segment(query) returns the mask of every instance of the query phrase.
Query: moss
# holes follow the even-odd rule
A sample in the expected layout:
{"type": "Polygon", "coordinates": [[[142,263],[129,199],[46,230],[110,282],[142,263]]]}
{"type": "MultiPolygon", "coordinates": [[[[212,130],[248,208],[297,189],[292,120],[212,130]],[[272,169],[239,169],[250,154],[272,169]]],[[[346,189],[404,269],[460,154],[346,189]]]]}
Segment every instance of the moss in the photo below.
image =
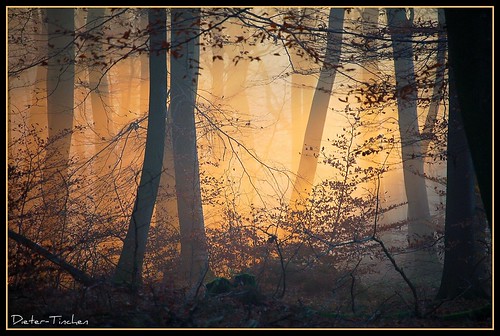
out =
{"type": "Polygon", "coordinates": [[[207,292],[208,294],[215,295],[225,293],[227,293],[231,291],[233,287],[232,283],[227,279],[223,277],[218,277],[211,281],[206,284],[207,292]]]}
{"type": "Polygon", "coordinates": [[[235,276],[233,280],[234,287],[239,286],[249,286],[256,287],[257,285],[256,281],[255,276],[247,273],[243,273],[235,276]]]}

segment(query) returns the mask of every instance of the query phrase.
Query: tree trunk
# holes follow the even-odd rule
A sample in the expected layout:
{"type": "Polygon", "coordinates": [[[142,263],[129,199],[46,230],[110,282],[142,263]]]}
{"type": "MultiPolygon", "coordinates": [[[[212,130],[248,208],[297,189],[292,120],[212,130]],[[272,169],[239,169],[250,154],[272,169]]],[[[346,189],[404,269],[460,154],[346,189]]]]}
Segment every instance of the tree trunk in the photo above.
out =
{"type": "MultiPolygon", "coordinates": [[[[138,56],[140,60],[140,81],[139,98],[140,114],[143,115],[142,111],[146,111],[148,107],[149,99],[149,65],[148,56],[146,53],[142,53],[138,56]]],[[[148,26],[148,9],[143,9],[139,12],[140,14],[140,29],[146,29],[148,26]]],[[[168,20],[167,23],[168,26],[168,20]]]]}
{"type": "MultiPolygon", "coordinates": [[[[109,92],[109,85],[107,75],[101,71],[101,65],[91,65],[88,70],[89,74],[89,86],[94,125],[95,139],[95,152],[99,155],[97,159],[96,169],[102,176],[102,170],[105,164],[105,153],[98,154],[104,148],[112,134],[111,125],[111,120],[108,115],[108,111],[111,107],[109,92]]],[[[101,37],[105,18],[105,8],[91,8],[88,10],[87,23],[87,29],[92,36],[101,37]]],[[[92,45],[91,53],[102,57],[104,52],[101,41],[92,45]]]]}
{"type": "MultiPolygon", "coordinates": [[[[34,125],[37,129],[37,135],[42,139],[46,140],[48,135],[46,130],[47,126],[47,66],[43,65],[37,65],[34,87],[32,94],[32,99],[29,117],[31,125],[34,125]]],[[[46,57],[47,45],[47,26],[46,21],[47,17],[46,13],[46,9],[42,8],[39,10],[40,20],[40,31],[38,32],[40,35],[40,46],[38,46],[38,50],[40,50],[39,58],[42,59],[46,57]]]]}
{"type": "Polygon", "coordinates": [[[195,109],[197,89],[197,74],[199,70],[199,29],[200,9],[172,9],[171,14],[172,25],[171,38],[172,49],[171,54],[171,102],[173,149],[175,168],[176,191],[181,238],[181,279],[191,290],[201,280],[208,268],[208,256],[201,197],[200,182],[195,123],[195,109]]]}
{"type": "Polygon", "coordinates": [[[48,52],[47,89],[48,133],[48,141],[44,174],[44,199],[46,206],[49,210],[51,219],[47,222],[48,226],[44,240],[49,240],[55,246],[63,241],[65,234],[66,211],[69,194],[68,173],[71,143],[73,127],[75,61],[74,34],[75,27],[74,22],[74,9],[66,9],[47,8],[48,28],[48,52]]]}
{"type": "Polygon", "coordinates": [[[410,18],[407,18],[406,9],[387,9],[387,14],[389,29],[393,46],[393,53],[396,82],[396,96],[398,108],[398,120],[401,142],[404,181],[407,201],[408,241],[410,248],[416,248],[409,256],[409,260],[412,264],[410,270],[423,279],[423,274],[431,276],[433,268],[437,262],[437,258],[434,248],[432,247],[434,231],[432,227],[426,185],[424,175],[424,161],[418,122],[417,105],[417,88],[413,60],[412,40],[413,11],[410,12],[410,18]]]}
{"type": "MultiPolygon", "coordinates": [[[[248,156],[247,150],[255,153],[255,143],[254,138],[255,124],[254,115],[250,105],[248,97],[247,82],[251,61],[245,58],[244,50],[246,42],[240,42],[234,45],[228,45],[224,47],[225,55],[230,63],[226,70],[226,80],[222,89],[225,101],[233,112],[232,117],[236,120],[246,121],[244,126],[242,126],[237,131],[241,136],[244,148],[240,147],[232,148],[233,153],[241,159],[240,167],[233,166],[231,180],[236,180],[241,179],[241,184],[237,194],[239,199],[234,199],[235,204],[244,204],[249,206],[254,203],[256,195],[255,184],[257,177],[259,167],[256,161],[253,157],[248,156]],[[236,63],[233,62],[236,57],[243,57],[236,63]]],[[[233,23],[228,25],[227,33],[231,36],[240,36],[245,41],[250,37],[250,33],[246,28],[233,23]]],[[[251,211],[247,214],[251,217],[251,211]]],[[[257,49],[252,50],[255,54],[257,49]]]]}
{"type": "Polygon", "coordinates": [[[314,94],[310,112],[302,146],[301,153],[297,175],[293,188],[290,202],[290,206],[294,208],[298,206],[298,202],[308,197],[313,185],[316,171],[318,157],[320,152],[322,136],[330,99],[338,65],[340,60],[344,11],[343,7],[330,9],[325,57],[316,89],[314,94]]]}
{"type": "MultiPolygon", "coordinates": [[[[105,212],[108,206],[110,190],[111,185],[107,182],[112,178],[112,171],[111,167],[116,163],[117,158],[109,145],[111,138],[114,133],[112,125],[111,110],[112,108],[107,73],[102,71],[102,65],[89,65],[88,71],[89,77],[89,84],[94,136],[94,149],[93,154],[95,157],[93,164],[93,170],[96,180],[94,191],[99,201],[95,206],[99,214],[105,212]]],[[[96,55],[99,57],[105,57],[102,46],[102,42],[99,38],[102,36],[105,22],[105,8],[89,8],[88,13],[86,27],[89,34],[98,38],[97,42],[89,41],[90,45],[90,49],[86,59],[90,59],[96,55]]]]}
{"type": "MultiPolygon", "coordinates": [[[[290,55],[294,71],[291,76],[291,112],[292,142],[291,165],[292,171],[297,171],[298,169],[304,131],[304,123],[305,115],[310,111],[315,77],[309,74],[301,73],[306,70],[301,64],[310,64],[304,57],[291,50],[290,55]]],[[[310,17],[312,14],[312,9],[306,8],[300,11],[301,19],[300,24],[307,27],[314,27],[315,25],[310,17]]],[[[303,38],[308,38],[304,36],[303,38]]]]}
{"type": "MultiPolygon", "coordinates": [[[[211,88],[213,97],[215,102],[219,102],[223,98],[224,94],[225,81],[224,78],[225,71],[224,48],[224,40],[223,35],[215,29],[211,31],[213,40],[211,48],[212,54],[212,63],[211,70],[212,84],[211,88]]],[[[221,19],[217,16],[213,18],[212,24],[215,24],[221,19]]]]}
{"type": "Polygon", "coordinates": [[[9,229],[8,232],[8,237],[20,244],[27,247],[34,252],[35,252],[42,256],[51,262],[57,265],[67,272],[77,281],[87,286],[93,285],[96,281],[83,272],[67,262],[60,257],[52,253],[45,248],[36,243],[22,235],[15,232],[9,229]]]}
{"type": "Polygon", "coordinates": [[[425,152],[428,150],[432,137],[440,104],[445,87],[446,56],[446,51],[447,47],[446,43],[445,24],[444,9],[438,9],[438,26],[437,28],[438,32],[437,37],[438,39],[436,57],[436,64],[437,64],[432,94],[431,101],[422,132],[422,151],[425,152]]]}
{"type": "Polygon", "coordinates": [[[169,227],[169,232],[180,233],[175,184],[175,166],[173,152],[172,126],[171,113],[168,113],[166,124],[166,131],[164,145],[164,152],[158,197],[156,204],[156,208],[155,213],[157,225],[165,225],[169,227]]]}
{"type": "Polygon", "coordinates": [[[476,263],[476,246],[477,242],[475,226],[478,225],[476,216],[475,174],[469,147],[466,136],[458,102],[453,71],[450,71],[450,102],[447,145],[447,177],[445,235],[445,251],[444,266],[438,298],[454,298],[458,296],[473,297],[485,294],[484,289],[481,285],[481,281],[478,275],[481,268],[476,263]]]}
{"type": "Polygon", "coordinates": [[[474,165],[477,176],[481,194],[491,231],[492,217],[492,191],[493,187],[492,172],[493,163],[492,158],[493,147],[492,136],[493,125],[492,120],[492,45],[492,22],[493,8],[446,8],[445,12],[448,37],[449,59],[450,66],[454,71],[456,80],[458,99],[460,103],[461,113],[471,152],[474,165]]]}
{"type": "Polygon", "coordinates": [[[166,40],[166,9],[149,9],[149,21],[151,29],[150,36],[150,100],[147,135],[144,162],[140,181],[128,230],[113,281],[117,283],[126,283],[135,287],[141,284],[143,262],[151,219],[157,195],[161,172],[164,149],[167,91],[167,68],[166,51],[163,45],[166,40]]]}

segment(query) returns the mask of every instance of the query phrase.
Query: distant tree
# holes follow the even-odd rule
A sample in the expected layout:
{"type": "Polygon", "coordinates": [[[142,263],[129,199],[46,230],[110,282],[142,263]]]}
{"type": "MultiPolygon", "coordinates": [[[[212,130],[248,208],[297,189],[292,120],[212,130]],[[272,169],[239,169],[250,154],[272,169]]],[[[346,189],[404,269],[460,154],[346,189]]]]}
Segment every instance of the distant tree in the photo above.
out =
{"type": "MultiPolygon", "coordinates": [[[[29,112],[30,124],[37,126],[39,136],[45,140],[47,137],[47,99],[47,66],[40,64],[36,66],[36,73],[31,105],[29,112]]],[[[40,42],[37,46],[38,57],[42,59],[47,57],[47,19],[46,8],[42,8],[38,11],[39,17],[39,26],[40,42]]]]}
{"type": "MultiPolygon", "coordinates": [[[[315,77],[305,71],[303,64],[309,64],[308,59],[302,50],[290,50],[290,59],[293,72],[291,76],[291,114],[292,134],[292,170],[297,172],[298,165],[302,150],[302,136],[304,129],[305,118],[310,111],[312,96],[314,92],[315,77]]],[[[301,9],[297,9],[298,13],[298,25],[306,27],[314,27],[315,21],[313,16],[314,10],[310,8],[305,8],[301,9]]],[[[308,34],[304,34],[304,36],[300,36],[303,40],[307,41],[308,34]]]]}
{"type": "Polygon", "coordinates": [[[327,41],[325,55],[317,85],[314,94],[305,132],[300,155],[301,155],[297,172],[297,176],[293,187],[290,204],[293,208],[299,200],[307,197],[313,186],[324,127],[332,90],[340,60],[342,36],[342,29],[344,22],[344,8],[331,8],[329,14],[327,41]]]}
{"type": "Polygon", "coordinates": [[[420,133],[417,110],[418,92],[414,66],[414,57],[412,45],[413,17],[414,13],[413,9],[409,9],[409,17],[406,10],[401,8],[391,8],[386,10],[389,30],[392,42],[396,82],[396,97],[398,109],[398,117],[405,189],[408,207],[407,213],[408,225],[408,242],[410,247],[417,250],[409,256],[415,263],[411,269],[417,274],[428,273],[431,266],[437,264],[437,256],[433,248],[434,236],[434,229],[431,223],[431,217],[424,173],[424,153],[421,142],[422,138],[420,133]]]}
{"type": "Polygon", "coordinates": [[[111,128],[111,114],[109,111],[111,105],[107,72],[103,72],[100,60],[105,57],[102,43],[103,29],[105,22],[105,8],[89,8],[85,27],[89,35],[93,37],[96,42],[89,42],[91,46],[88,57],[93,61],[88,65],[90,95],[91,101],[93,121],[94,125],[93,130],[95,134],[95,153],[96,157],[95,164],[95,171],[98,176],[105,176],[108,169],[106,169],[106,162],[108,158],[109,152],[105,152],[105,149],[113,132],[111,128]]]}
{"type": "Polygon", "coordinates": [[[68,196],[68,174],[74,114],[74,97],[75,59],[74,36],[75,29],[74,18],[74,10],[70,8],[47,8],[48,31],[47,94],[48,140],[44,173],[45,182],[43,194],[45,203],[50,214],[50,221],[46,225],[47,238],[55,247],[56,241],[64,236],[60,231],[65,227],[68,196]]]}

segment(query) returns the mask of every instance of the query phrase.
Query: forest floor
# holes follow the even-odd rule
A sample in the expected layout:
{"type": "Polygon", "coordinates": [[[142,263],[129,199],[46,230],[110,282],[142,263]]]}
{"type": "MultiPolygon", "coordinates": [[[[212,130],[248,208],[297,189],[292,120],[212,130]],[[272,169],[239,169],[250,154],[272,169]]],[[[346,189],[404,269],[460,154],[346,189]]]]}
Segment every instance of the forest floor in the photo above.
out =
{"type": "MultiPolygon", "coordinates": [[[[289,328],[318,328],[322,329],[339,328],[401,328],[408,329],[435,328],[458,329],[456,328],[492,329],[492,303],[481,300],[471,301],[457,300],[442,302],[437,308],[427,309],[425,317],[416,317],[411,306],[406,306],[400,301],[399,305],[389,302],[366,310],[360,305],[341,310],[323,306],[311,298],[306,300],[299,297],[287,297],[276,299],[251,290],[236,291],[215,295],[200,295],[197,300],[186,301],[184,293],[176,290],[155,290],[153,287],[134,292],[104,284],[89,289],[55,290],[51,289],[23,290],[9,288],[7,324],[9,328],[165,328],[208,328],[223,329],[270,328],[274,329],[289,328]]],[[[428,308],[436,303],[428,302],[428,308]]]]}

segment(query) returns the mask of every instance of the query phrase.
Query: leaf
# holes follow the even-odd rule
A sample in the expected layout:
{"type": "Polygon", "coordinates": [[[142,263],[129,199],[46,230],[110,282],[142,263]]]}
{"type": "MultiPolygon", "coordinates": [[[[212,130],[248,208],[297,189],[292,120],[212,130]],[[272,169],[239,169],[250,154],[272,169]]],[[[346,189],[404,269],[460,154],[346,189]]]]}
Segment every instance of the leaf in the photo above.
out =
{"type": "Polygon", "coordinates": [[[127,39],[129,38],[131,32],[130,28],[128,31],[126,31],[122,37],[122,38],[127,39]]]}

